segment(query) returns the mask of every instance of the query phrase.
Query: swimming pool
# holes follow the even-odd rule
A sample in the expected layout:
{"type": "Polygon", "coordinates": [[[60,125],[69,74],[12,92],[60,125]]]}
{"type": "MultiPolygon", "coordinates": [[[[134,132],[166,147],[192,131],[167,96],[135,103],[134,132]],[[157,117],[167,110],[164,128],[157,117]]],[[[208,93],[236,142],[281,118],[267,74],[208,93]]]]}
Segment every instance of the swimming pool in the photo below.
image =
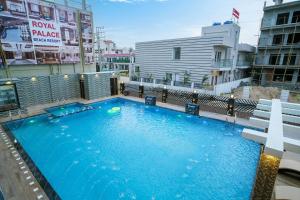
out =
{"type": "Polygon", "coordinates": [[[241,136],[243,127],[220,121],[206,118],[187,115],[183,113],[158,107],[147,106],[143,104],[119,98],[91,104],[94,109],[58,118],[54,118],[48,115],[42,115],[5,124],[17,139],[57,193],[63,200],[88,199],[102,199],[106,200],[125,199],[162,199],[166,200],[181,199],[197,200],[206,199],[249,199],[254,181],[259,157],[260,145],[245,139],[241,136]]]}

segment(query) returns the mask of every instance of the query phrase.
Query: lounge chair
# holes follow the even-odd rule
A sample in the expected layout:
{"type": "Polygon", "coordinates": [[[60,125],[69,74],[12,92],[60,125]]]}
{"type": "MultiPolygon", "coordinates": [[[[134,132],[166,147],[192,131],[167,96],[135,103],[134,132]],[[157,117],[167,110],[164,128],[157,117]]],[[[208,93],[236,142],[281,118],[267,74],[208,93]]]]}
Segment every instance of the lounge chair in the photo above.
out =
{"type": "Polygon", "coordinates": [[[276,186],[275,189],[275,199],[278,200],[299,200],[300,194],[300,188],[289,186],[276,186]]]}
{"type": "Polygon", "coordinates": [[[286,173],[292,175],[294,175],[300,177],[300,155],[295,153],[289,152],[285,152],[280,162],[279,168],[279,172],[282,173],[286,173]]]}

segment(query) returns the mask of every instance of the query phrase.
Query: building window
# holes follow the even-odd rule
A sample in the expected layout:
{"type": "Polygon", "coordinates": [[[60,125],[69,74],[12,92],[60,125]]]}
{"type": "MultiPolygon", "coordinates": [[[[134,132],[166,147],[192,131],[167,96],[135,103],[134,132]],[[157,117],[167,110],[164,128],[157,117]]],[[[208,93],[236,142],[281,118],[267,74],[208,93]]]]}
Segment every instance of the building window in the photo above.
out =
{"type": "Polygon", "coordinates": [[[280,61],[280,59],[281,55],[279,54],[271,54],[269,60],[269,65],[279,65],[280,61]]]}
{"type": "Polygon", "coordinates": [[[280,82],[284,81],[283,80],[284,75],[285,71],[285,69],[275,69],[273,79],[273,81],[280,82]]]}
{"type": "Polygon", "coordinates": [[[292,33],[294,34],[290,34],[288,35],[287,44],[296,44],[300,42],[300,33],[292,33]]]}
{"type": "Polygon", "coordinates": [[[289,17],[289,13],[280,13],[282,14],[278,14],[277,19],[276,25],[278,25],[287,24],[288,22],[289,17]]]}
{"type": "Polygon", "coordinates": [[[181,47],[175,47],[173,50],[173,59],[176,60],[180,60],[181,58],[181,47]]]}
{"type": "Polygon", "coordinates": [[[296,54],[285,54],[283,59],[283,63],[281,64],[286,65],[295,65],[296,58],[296,54]]]}
{"type": "Polygon", "coordinates": [[[292,22],[292,23],[296,23],[300,22],[300,11],[296,11],[293,13],[292,22]]]}
{"type": "Polygon", "coordinates": [[[273,39],[273,43],[271,44],[275,45],[279,45],[283,44],[284,36],[283,34],[278,34],[280,35],[274,35],[273,39]]]}
{"type": "Polygon", "coordinates": [[[135,66],[135,71],[136,73],[140,72],[140,67],[139,66],[135,66]]]}
{"type": "Polygon", "coordinates": [[[166,80],[167,81],[169,81],[167,82],[172,81],[172,73],[166,73],[166,78],[165,76],[166,80]]]}
{"type": "Polygon", "coordinates": [[[291,82],[293,78],[293,76],[294,70],[292,69],[288,69],[285,71],[284,78],[284,82],[291,82]]]}
{"type": "Polygon", "coordinates": [[[218,51],[215,53],[215,62],[220,62],[221,60],[222,52],[218,51]]]}

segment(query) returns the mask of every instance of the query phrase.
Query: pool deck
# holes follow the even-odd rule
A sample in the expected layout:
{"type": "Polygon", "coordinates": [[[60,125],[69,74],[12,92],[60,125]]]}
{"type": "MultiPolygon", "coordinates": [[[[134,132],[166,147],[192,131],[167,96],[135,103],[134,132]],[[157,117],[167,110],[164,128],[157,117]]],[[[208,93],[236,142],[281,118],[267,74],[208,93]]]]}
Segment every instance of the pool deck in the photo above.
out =
{"type": "Polygon", "coordinates": [[[16,149],[14,148],[12,143],[4,132],[2,128],[0,128],[0,186],[4,194],[5,200],[35,200],[33,199],[42,200],[46,200],[48,199],[46,195],[43,190],[35,179],[28,167],[25,163],[16,149]]]}
{"type": "MultiPolygon", "coordinates": [[[[35,199],[42,200],[46,200],[48,199],[46,195],[30,171],[28,167],[22,159],[19,154],[13,146],[12,143],[5,132],[3,130],[1,126],[0,129],[0,186],[3,191],[6,200],[31,200],[35,199]]],[[[254,126],[247,119],[228,117],[229,116],[213,113],[200,111],[200,116],[205,117],[231,122],[235,122],[237,124],[245,126],[254,126]]],[[[47,104],[34,106],[28,108],[28,113],[20,116],[13,116],[12,119],[17,119],[24,118],[40,114],[47,113],[44,109],[56,106],[63,105],[60,103],[51,103],[47,104]]],[[[144,103],[144,99],[140,98],[125,96],[113,96],[89,101],[82,99],[74,99],[65,101],[64,104],[67,104],[77,102],[87,104],[105,100],[117,97],[144,103]]],[[[300,187],[300,181],[285,175],[278,174],[276,181],[276,185],[288,185],[293,186],[300,187]]],[[[184,107],[166,103],[157,102],[157,106],[158,106],[184,112],[185,108],[184,107]]],[[[0,118],[0,123],[12,120],[8,117],[4,118],[0,118]]]]}

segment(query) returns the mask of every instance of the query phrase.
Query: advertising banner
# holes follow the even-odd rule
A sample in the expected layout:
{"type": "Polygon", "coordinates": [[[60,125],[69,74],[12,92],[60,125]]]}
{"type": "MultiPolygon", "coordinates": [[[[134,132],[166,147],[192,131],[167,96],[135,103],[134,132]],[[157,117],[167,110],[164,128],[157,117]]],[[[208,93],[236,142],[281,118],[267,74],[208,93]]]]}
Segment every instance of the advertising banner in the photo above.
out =
{"type": "Polygon", "coordinates": [[[62,46],[62,43],[60,26],[58,23],[54,22],[50,22],[32,19],[29,19],[29,25],[31,32],[32,41],[34,45],[54,46],[62,46]]]}
{"type": "Polygon", "coordinates": [[[86,63],[93,63],[93,49],[92,36],[93,38],[92,27],[91,14],[84,14],[84,20],[78,21],[78,13],[81,13],[80,10],[40,0],[0,0],[0,36],[2,47],[2,53],[5,57],[8,65],[20,65],[43,64],[57,64],[80,63],[80,51],[79,36],[81,31],[84,31],[83,47],[86,63]],[[80,30],[79,27],[86,27],[80,30]],[[84,22],[84,25],[79,24],[84,22]]]}

